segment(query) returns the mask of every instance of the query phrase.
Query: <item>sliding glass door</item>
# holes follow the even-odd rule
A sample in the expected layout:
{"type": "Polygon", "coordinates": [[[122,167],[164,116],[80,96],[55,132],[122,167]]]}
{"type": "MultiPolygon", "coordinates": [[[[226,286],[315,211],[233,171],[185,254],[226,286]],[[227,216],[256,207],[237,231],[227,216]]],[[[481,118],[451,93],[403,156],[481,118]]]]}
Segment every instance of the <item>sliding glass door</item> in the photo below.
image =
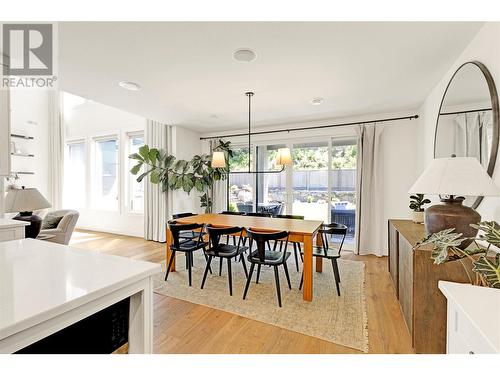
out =
{"type": "MultiPolygon", "coordinates": [[[[229,209],[234,211],[253,212],[267,212],[273,215],[284,214],[300,215],[311,220],[320,220],[326,223],[335,222],[348,225],[347,247],[352,247],[354,240],[356,209],[357,142],[355,138],[323,138],[298,142],[266,143],[252,146],[251,159],[252,170],[281,170],[275,163],[278,148],[288,147],[292,150],[293,166],[287,167],[283,173],[241,174],[229,174],[229,209]]],[[[236,147],[230,162],[231,171],[248,171],[248,146],[236,147]]]]}
{"type": "Polygon", "coordinates": [[[309,142],[307,143],[293,144],[292,153],[293,162],[292,175],[292,214],[304,216],[305,219],[320,220],[325,222],[329,222],[328,207],[328,152],[329,146],[328,142],[309,142]]]}

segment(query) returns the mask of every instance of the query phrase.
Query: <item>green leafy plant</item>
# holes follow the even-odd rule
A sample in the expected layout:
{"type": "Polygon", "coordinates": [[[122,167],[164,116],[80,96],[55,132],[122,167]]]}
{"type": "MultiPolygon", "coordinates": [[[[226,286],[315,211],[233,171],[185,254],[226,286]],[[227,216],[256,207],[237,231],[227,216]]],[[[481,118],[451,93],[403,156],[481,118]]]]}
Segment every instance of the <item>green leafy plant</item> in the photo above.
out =
{"type": "Polygon", "coordinates": [[[409,208],[414,211],[417,212],[422,212],[424,211],[423,204],[427,204],[432,202],[428,199],[424,199],[424,194],[416,194],[410,196],[410,201],[409,208]]]}
{"type": "Polygon", "coordinates": [[[496,253],[495,257],[489,256],[491,250],[491,246],[496,246],[500,245],[500,225],[493,221],[490,222],[480,222],[478,225],[472,224],[473,227],[479,229],[479,235],[475,238],[462,237],[462,233],[456,233],[455,228],[451,228],[432,234],[416,245],[416,247],[430,245],[434,246],[431,257],[435,264],[441,264],[452,261],[460,261],[468,276],[470,283],[476,285],[481,285],[496,288],[500,288],[500,253],[496,253]],[[469,247],[464,250],[458,247],[463,243],[461,242],[472,239],[474,245],[469,247]],[[463,260],[469,260],[472,265],[472,271],[476,273],[474,281],[469,268],[463,260]],[[485,241],[489,244],[485,247],[478,244],[478,240],[485,241]]]}
{"type": "MultiPolygon", "coordinates": [[[[220,180],[225,180],[227,177],[227,168],[211,168],[211,156],[206,154],[196,155],[189,161],[180,159],[176,159],[173,155],[167,155],[165,151],[157,148],[150,148],[147,144],[140,148],[138,153],[130,154],[129,158],[137,161],[137,164],[131,168],[130,173],[138,176],[136,181],[140,182],[149,175],[149,179],[151,183],[161,185],[162,191],[183,189],[182,190],[189,194],[193,189],[201,193],[200,200],[201,207],[205,209],[205,212],[211,212],[213,203],[212,194],[212,190],[214,182],[220,180]]],[[[211,151],[222,151],[226,153],[226,158],[230,158],[232,154],[229,141],[225,142],[219,139],[219,144],[211,151]]]]}

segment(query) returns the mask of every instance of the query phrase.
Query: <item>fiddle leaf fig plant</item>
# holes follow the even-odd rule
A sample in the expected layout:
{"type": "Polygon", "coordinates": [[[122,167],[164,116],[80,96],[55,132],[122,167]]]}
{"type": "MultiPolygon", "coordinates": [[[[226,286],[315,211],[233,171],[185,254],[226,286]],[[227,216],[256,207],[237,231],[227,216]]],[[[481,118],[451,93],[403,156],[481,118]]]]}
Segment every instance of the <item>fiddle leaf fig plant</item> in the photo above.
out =
{"type": "Polygon", "coordinates": [[[434,247],[431,256],[435,264],[441,264],[453,261],[460,261],[468,277],[471,284],[485,286],[500,289],[500,254],[497,250],[494,257],[489,255],[492,253],[491,247],[500,245],[500,225],[493,221],[476,224],[471,224],[472,227],[479,229],[479,236],[472,238],[462,237],[462,233],[456,233],[454,228],[449,228],[429,236],[415,246],[431,245],[434,247]],[[474,245],[469,247],[464,250],[459,248],[463,241],[472,240],[474,245]],[[463,260],[469,260],[472,265],[472,271],[475,272],[475,280],[473,280],[470,269],[463,260]],[[477,241],[484,241],[489,245],[485,246],[480,246],[477,241]]]}
{"type": "Polygon", "coordinates": [[[427,204],[432,202],[428,199],[424,198],[424,194],[416,194],[410,196],[410,202],[409,207],[412,211],[417,212],[423,212],[424,210],[423,205],[427,204]]]}
{"type": "MultiPolygon", "coordinates": [[[[140,182],[149,175],[149,181],[154,184],[158,184],[162,186],[162,191],[181,189],[189,194],[194,189],[201,193],[200,200],[201,207],[205,209],[205,212],[211,212],[213,201],[211,197],[213,185],[215,181],[224,180],[227,178],[227,168],[212,168],[211,163],[211,156],[206,154],[195,155],[191,160],[176,159],[174,155],[169,155],[163,150],[143,145],[138,152],[130,155],[129,158],[138,162],[131,168],[130,173],[138,176],[136,181],[140,182]]],[[[230,146],[230,142],[225,142],[219,139],[219,144],[211,151],[221,151],[226,154],[226,158],[230,158],[233,154],[230,146]]]]}

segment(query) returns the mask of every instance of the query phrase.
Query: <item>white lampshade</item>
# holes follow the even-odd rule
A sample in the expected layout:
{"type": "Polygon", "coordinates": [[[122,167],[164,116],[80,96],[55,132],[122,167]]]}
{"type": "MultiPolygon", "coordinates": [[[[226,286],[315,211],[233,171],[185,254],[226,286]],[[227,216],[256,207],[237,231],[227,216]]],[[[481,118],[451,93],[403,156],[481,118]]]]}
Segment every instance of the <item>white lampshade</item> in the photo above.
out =
{"type": "Polygon", "coordinates": [[[285,166],[286,165],[292,165],[292,160],[291,153],[289,148],[280,148],[279,150],[278,148],[278,153],[276,159],[276,164],[285,166]]]}
{"type": "Polygon", "coordinates": [[[213,152],[211,165],[213,169],[214,168],[224,168],[226,167],[226,163],[225,156],[224,152],[218,151],[214,152],[213,152]]]}
{"type": "Polygon", "coordinates": [[[32,212],[32,211],[51,207],[51,205],[39,191],[35,188],[21,189],[15,189],[9,190],[5,198],[5,211],[9,213],[18,212],[32,212]]]}
{"type": "Polygon", "coordinates": [[[409,193],[416,193],[436,195],[475,196],[496,196],[500,195],[500,190],[495,184],[484,168],[475,157],[451,157],[449,158],[438,158],[433,160],[409,190],[409,193]]]}

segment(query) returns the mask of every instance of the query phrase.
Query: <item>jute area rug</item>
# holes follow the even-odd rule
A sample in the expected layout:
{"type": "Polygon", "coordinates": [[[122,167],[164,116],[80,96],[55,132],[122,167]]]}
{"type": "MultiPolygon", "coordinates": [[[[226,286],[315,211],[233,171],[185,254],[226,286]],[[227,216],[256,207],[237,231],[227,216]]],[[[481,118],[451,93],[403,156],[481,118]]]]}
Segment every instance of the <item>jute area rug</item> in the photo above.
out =
{"type": "Polygon", "coordinates": [[[324,261],[322,274],[314,272],[314,300],[309,303],[302,300],[302,292],[298,289],[302,272],[296,272],[293,256],[287,261],[293,290],[288,289],[284,272],[280,266],[280,281],[282,297],[282,308],[278,307],[273,268],[262,267],[259,284],[255,283],[256,267],[246,300],[242,299],[246,279],[241,263],[232,262],[233,286],[233,296],[229,295],[226,263],[224,262],[222,276],[218,276],[219,261],[216,257],[212,262],[213,275],[209,274],[203,291],[200,287],[206,262],[201,252],[195,253],[193,273],[193,287],[188,287],[188,275],[184,265],[185,260],[182,254],[177,255],[177,272],[170,273],[168,281],[164,281],[164,274],[159,274],[154,281],[154,292],[161,294],[224,311],[345,346],[368,352],[367,313],[365,295],[365,263],[360,261],[338,260],[341,279],[341,297],[337,296],[330,261],[324,261]]]}

